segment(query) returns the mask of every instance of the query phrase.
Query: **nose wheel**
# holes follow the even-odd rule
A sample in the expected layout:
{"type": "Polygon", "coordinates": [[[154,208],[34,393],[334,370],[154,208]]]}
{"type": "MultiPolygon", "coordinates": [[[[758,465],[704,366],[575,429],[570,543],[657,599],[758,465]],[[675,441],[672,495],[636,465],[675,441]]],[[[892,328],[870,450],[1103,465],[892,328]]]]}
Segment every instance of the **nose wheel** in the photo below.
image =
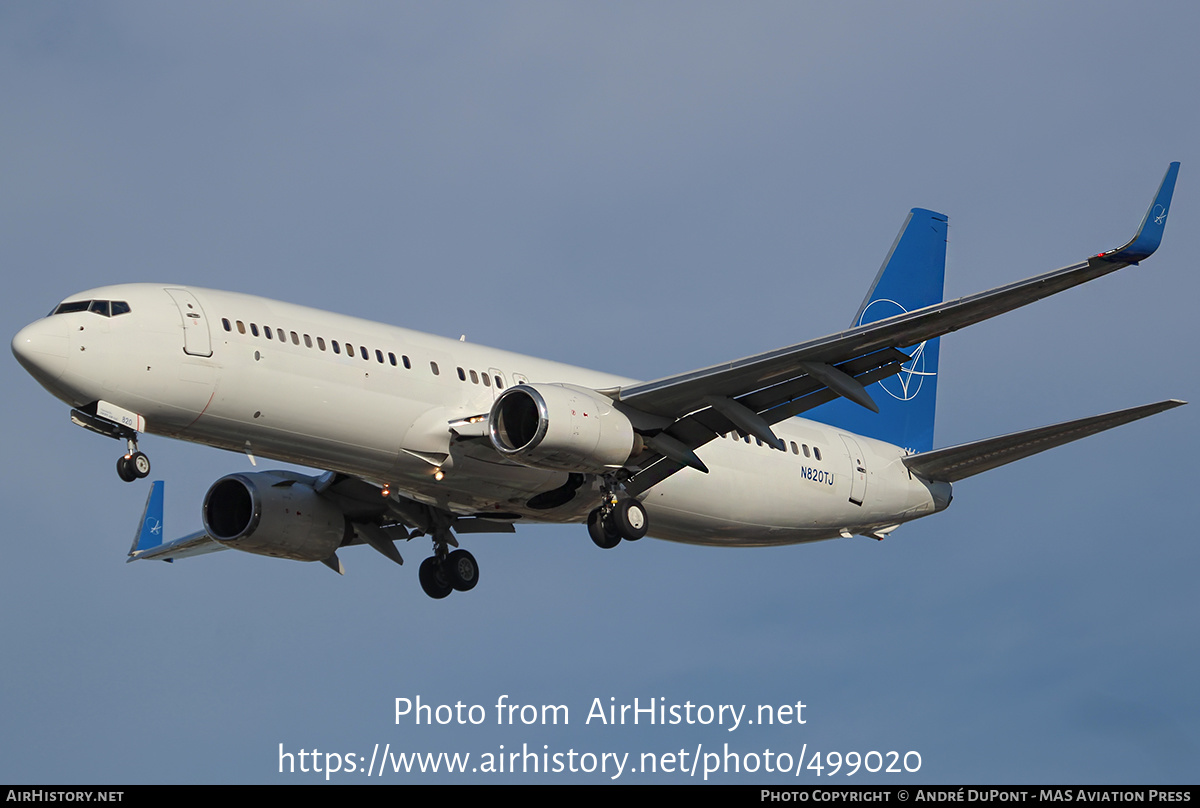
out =
{"type": "Polygon", "coordinates": [[[117,462],[117,474],[124,482],[130,482],[147,477],[150,472],[151,466],[148,456],[138,450],[136,440],[129,438],[129,448],[126,454],[119,458],[117,462]]]}

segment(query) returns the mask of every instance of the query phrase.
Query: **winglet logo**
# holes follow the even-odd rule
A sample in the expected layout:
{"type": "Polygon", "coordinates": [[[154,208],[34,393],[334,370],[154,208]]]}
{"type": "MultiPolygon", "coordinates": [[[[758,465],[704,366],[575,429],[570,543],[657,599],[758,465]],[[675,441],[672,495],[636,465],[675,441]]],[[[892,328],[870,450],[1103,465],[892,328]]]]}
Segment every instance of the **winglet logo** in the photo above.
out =
{"type": "Polygon", "coordinates": [[[1154,207],[1152,214],[1154,223],[1157,225],[1163,225],[1167,216],[1167,210],[1163,205],[1159,204],[1154,207]]]}
{"type": "MultiPolygon", "coordinates": [[[[879,382],[879,386],[896,400],[907,401],[915,399],[922,387],[925,378],[937,376],[936,371],[927,371],[924,354],[926,342],[921,342],[911,353],[911,358],[903,364],[900,373],[879,382]]],[[[902,305],[891,299],[881,298],[872,301],[864,310],[859,323],[875,322],[909,312],[902,305]],[[877,306],[882,307],[873,311],[877,306]]]]}

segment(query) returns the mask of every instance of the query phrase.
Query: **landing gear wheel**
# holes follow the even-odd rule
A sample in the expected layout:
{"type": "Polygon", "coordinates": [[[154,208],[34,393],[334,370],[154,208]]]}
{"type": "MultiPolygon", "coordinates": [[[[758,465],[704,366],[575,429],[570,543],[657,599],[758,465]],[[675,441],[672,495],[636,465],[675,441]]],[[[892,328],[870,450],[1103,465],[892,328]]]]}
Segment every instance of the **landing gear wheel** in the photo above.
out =
{"type": "Polygon", "coordinates": [[[136,478],[144,478],[148,476],[151,468],[149,458],[143,453],[139,451],[133,453],[129,458],[129,466],[133,472],[136,478]]]}
{"type": "Polygon", "coordinates": [[[422,588],[427,595],[434,599],[441,599],[447,597],[453,589],[445,570],[436,557],[429,557],[422,562],[419,568],[419,580],[422,588]]]}
{"type": "Polygon", "coordinates": [[[464,592],[469,591],[475,587],[478,581],[478,565],[472,554],[465,550],[459,549],[449,554],[443,568],[450,584],[454,590],[464,592]]]}
{"type": "Polygon", "coordinates": [[[589,534],[596,545],[603,549],[612,549],[620,543],[622,537],[616,531],[609,517],[603,514],[602,509],[596,508],[589,514],[587,526],[589,534]]]}
{"type": "Polygon", "coordinates": [[[645,536],[648,529],[648,516],[642,504],[635,499],[623,499],[615,506],[609,516],[617,533],[623,538],[629,541],[636,541],[645,536]]]}
{"type": "Polygon", "coordinates": [[[118,475],[120,479],[126,482],[133,482],[137,476],[129,457],[123,456],[118,458],[116,466],[118,475]]]}

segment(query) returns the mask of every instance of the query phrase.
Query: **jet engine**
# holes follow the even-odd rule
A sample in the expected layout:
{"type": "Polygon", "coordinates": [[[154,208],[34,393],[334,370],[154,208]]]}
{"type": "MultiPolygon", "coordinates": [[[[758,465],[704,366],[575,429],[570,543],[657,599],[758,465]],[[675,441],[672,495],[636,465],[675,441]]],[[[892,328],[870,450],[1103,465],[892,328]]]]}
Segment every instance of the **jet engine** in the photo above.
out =
{"type": "Polygon", "coordinates": [[[214,483],[205,496],[202,515],[204,527],[210,537],[227,547],[261,555],[305,561],[325,560],[347,539],[352,536],[353,529],[341,510],[295,476],[285,473],[261,472],[229,474],[214,483]]]}
{"type": "Polygon", "coordinates": [[[490,437],[494,446],[503,456],[526,466],[572,472],[599,473],[621,467],[637,452],[641,444],[628,418],[613,406],[612,401],[592,390],[565,384],[522,384],[507,389],[498,396],[489,414],[490,437]]]}

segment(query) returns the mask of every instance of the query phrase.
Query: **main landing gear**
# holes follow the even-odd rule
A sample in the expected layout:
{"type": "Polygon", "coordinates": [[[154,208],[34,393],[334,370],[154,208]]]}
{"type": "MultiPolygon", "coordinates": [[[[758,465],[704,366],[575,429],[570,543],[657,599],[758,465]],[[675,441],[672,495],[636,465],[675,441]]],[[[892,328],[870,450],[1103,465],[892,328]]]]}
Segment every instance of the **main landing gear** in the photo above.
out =
{"type": "Polygon", "coordinates": [[[645,536],[648,529],[648,516],[644,507],[638,500],[630,498],[620,499],[610,496],[602,506],[593,510],[589,515],[587,524],[589,534],[596,545],[604,549],[610,549],[617,546],[621,540],[635,541],[645,536]]]}
{"type": "Polygon", "coordinates": [[[149,475],[151,466],[149,459],[146,455],[138,450],[136,438],[132,437],[127,439],[128,449],[127,453],[119,458],[116,465],[118,475],[124,482],[132,482],[137,479],[145,478],[149,475]]]}
{"type": "Polygon", "coordinates": [[[419,568],[419,580],[423,590],[430,597],[436,599],[446,598],[453,590],[465,592],[474,588],[478,581],[478,565],[472,554],[465,550],[458,549],[448,553],[445,543],[439,543],[435,549],[435,554],[422,562],[419,568]]]}

